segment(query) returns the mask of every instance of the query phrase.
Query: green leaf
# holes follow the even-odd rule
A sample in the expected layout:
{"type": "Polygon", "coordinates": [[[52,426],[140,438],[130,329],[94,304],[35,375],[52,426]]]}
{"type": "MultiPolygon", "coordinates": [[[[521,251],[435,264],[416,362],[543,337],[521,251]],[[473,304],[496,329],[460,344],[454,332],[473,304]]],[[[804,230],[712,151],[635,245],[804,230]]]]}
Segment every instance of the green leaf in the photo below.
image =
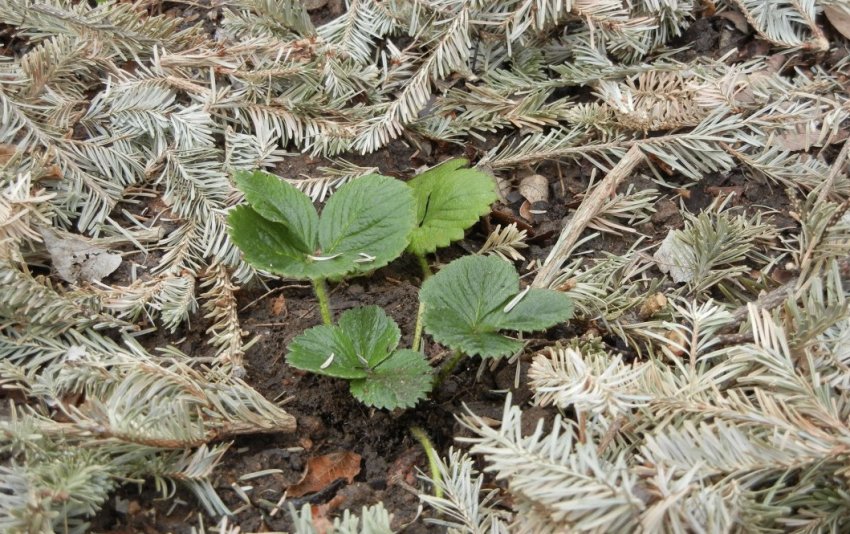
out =
{"type": "Polygon", "coordinates": [[[404,183],[393,178],[377,175],[369,175],[344,185],[328,200],[319,224],[319,242],[325,256],[342,255],[332,261],[348,268],[343,274],[353,271],[365,272],[384,266],[402,253],[407,245],[414,222],[414,201],[410,190],[404,183]],[[364,261],[367,257],[374,259],[364,261]]]}
{"type": "Polygon", "coordinates": [[[353,396],[365,404],[379,408],[391,409],[403,407],[412,407],[428,393],[432,387],[431,368],[424,356],[418,352],[407,349],[403,349],[395,352],[379,366],[373,372],[368,378],[352,380],[350,384],[350,390],[353,396]]]}
{"type": "Polygon", "coordinates": [[[319,219],[318,214],[309,197],[295,187],[273,175],[258,171],[253,172],[239,171],[234,174],[234,179],[237,186],[243,193],[250,206],[262,217],[270,221],[282,224],[291,230],[292,235],[300,239],[302,244],[301,249],[312,251],[317,247],[316,238],[319,219]]]}
{"type": "Polygon", "coordinates": [[[374,367],[387,358],[397,346],[400,339],[400,332],[398,326],[380,307],[374,305],[345,311],[340,318],[337,326],[322,325],[307,330],[292,341],[286,358],[288,363],[294,367],[320,374],[342,378],[366,378],[368,370],[374,367]]]}
{"type": "Polygon", "coordinates": [[[526,332],[544,329],[565,321],[571,317],[573,312],[573,305],[571,299],[563,293],[554,290],[534,288],[529,290],[509,313],[500,313],[491,317],[497,323],[500,328],[526,332]]]}
{"type": "Polygon", "coordinates": [[[366,368],[358,360],[350,339],[335,326],[325,325],[320,325],[307,330],[295,338],[289,345],[286,359],[288,364],[296,368],[324,375],[349,379],[366,377],[366,368]]]}
{"type": "Polygon", "coordinates": [[[286,359],[290,366],[320,374],[353,380],[350,386],[353,395],[366,404],[382,408],[393,408],[413,405],[431,389],[431,368],[422,354],[408,350],[395,351],[400,339],[400,332],[396,323],[378,306],[368,306],[346,311],[341,316],[336,326],[318,326],[307,330],[292,341],[286,359]]]}
{"type": "Polygon", "coordinates": [[[410,189],[403,183],[392,178],[376,175],[365,176],[342,187],[330,198],[320,218],[307,196],[289,184],[266,172],[235,174],[236,184],[244,193],[250,207],[241,206],[233,210],[229,217],[229,231],[232,239],[243,252],[246,261],[257,268],[290,277],[303,279],[338,278],[350,273],[370,271],[384,266],[403,252],[414,224],[414,200],[410,189]]]}
{"type": "Polygon", "coordinates": [[[449,309],[442,309],[426,315],[424,321],[426,331],[433,336],[435,340],[444,345],[463,352],[468,355],[495,356],[501,356],[513,354],[522,348],[523,344],[519,341],[511,339],[499,333],[496,327],[487,327],[480,329],[472,323],[464,322],[463,318],[449,309]]]}
{"type": "Polygon", "coordinates": [[[501,330],[531,331],[545,329],[570,318],[572,314],[572,301],[563,293],[546,289],[531,289],[506,311],[509,305],[519,295],[519,278],[514,268],[508,263],[496,257],[468,256],[454,261],[424,283],[420,292],[420,298],[425,307],[423,319],[426,331],[438,342],[470,355],[493,356],[508,355],[522,348],[522,343],[502,335],[501,330]]]}
{"type": "Polygon", "coordinates": [[[366,306],[366,307],[349,310],[342,314],[338,323],[338,327],[351,341],[355,356],[358,361],[357,355],[362,356],[368,363],[368,367],[374,368],[386,359],[398,345],[401,336],[399,328],[395,322],[379,306],[366,306]]]}
{"type": "Polygon", "coordinates": [[[447,246],[452,242],[463,238],[465,230],[474,224],[480,217],[488,212],[492,203],[498,198],[495,189],[495,182],[489,175],[475,169],[463,169],[459,168],[469,163],[464,159],[454,159],[443,163],[407,182],[414,192],[417,208],[417,224],[412,233],[408,250],[413,253],[423,255],[434,251],[438,248],[447,246]]]}
{"type": "Polygon", "coordinates": [[[273,222],[263,217],[250,207],[242,205],[237,207],[230,212],[228,220],[231,239],[241,249],[246,262],[260,269],[287,275],[294,278],[308,278],[313,271],[303,260],[311,252],[304,244],[302,239],[284,224],[273,222]]]}

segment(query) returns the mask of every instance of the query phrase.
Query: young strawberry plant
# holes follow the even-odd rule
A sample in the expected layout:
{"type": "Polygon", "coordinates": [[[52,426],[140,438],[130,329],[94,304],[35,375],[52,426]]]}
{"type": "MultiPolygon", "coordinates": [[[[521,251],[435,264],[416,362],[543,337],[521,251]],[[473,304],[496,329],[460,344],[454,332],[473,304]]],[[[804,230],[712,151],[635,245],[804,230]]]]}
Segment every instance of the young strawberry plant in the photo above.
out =
{"type": "MultiPolygon", "coordinates": [[[[447,161],[417,176],[407,183],[413,190],[416,203],[416,224],[412,232],[407,250],[418,258],[423,274],[426,279],[432,274],[425,255],[462,238],[465,230],[472,226],[480,217],[488,212],[492,203],[498,198],[495,189],[495,182],[490,176],[473,168],[461,168],[469,162],[460,158],[447,161]]],[[[418,349],[421,336],[423,307],[420,306],[414,335],[413,348],[418,349]]]]}
{"type": "Polygon", "coordinates": [[[496,257],[488,256],[466,256],[452,262],[424,283],[420,292],[420,300],[424,307],[423,321],[425,329],[436,341],[453,349],[456,355],[445,366],[443,376],[447,375],[464,355],[488,357],[507,356],[519,350],[524,346],[521,341],[505,336],[504,330],[523,332],[542,330],[569,319],[572,315],[573,307],[571,300],[563,293],[548,289],[519,289],[519,276],[510,264],[496,257]]]}
{"type": "Polygon", "coordinates": [[[246,261],[258,269],[297,279],[309,279],[313,283],[324,323],[330,325],[332,321],[326,287],[326,279],[338,280],[346,276],[380,268],[399,256],[406,249],[415,220],[414,199],[409,187],[402,182],[386,176],[371,175],[360,178],[341,187],[327,202],[320,217],[309,197],[293,186],[268,173],[258,172],[237,172],[235,181],[248,203],[232,210],[228,218],[231,238],[241,250],[246,261]]]}
{"type": "Polygon", "coordinates": [[[423,355],[415,350],[398,349],[400,330],[381,308],[373,306],[346,311],[333,326],[325,285],[326,279],[335,279],[384,266],[406,249],[419,257],[426,279],[421,292],[420,316],[413,346],[417,350],[423,323],[436,340],[456,350],[456,355],[443,372],[449,372],[463,355],[502,356],[518,350],[523,344],[499,332],[503,330],[528,331],[543,329],[570,318],[572,307],[569,298],[558,292],[541,289],[519,291],[519,279],[513,267],[498,258],[473,256],[454,261],[432,278],[424,255],[463,237],[464,230],[473,224],[495,199],[494,184],[488,175],[472,169],[460,169],[466,160],[451,160],[414,178],[408,185],[385,176],[369,175],[343,186],[329,199],[320,217],[307,195],[270,174],[259,172],[236,174],[236,182],[249,204],[235,208],[229,216],[230,234],[248,262],[258,268],[286,276],[313,280],[324,324],[310,329],[292,340],[286,362],[298,369],[349,380],[351,393],[366,405],[389,409],[412,406],[432,389],[431,368],[423,355]]]}
{"type": "Polygon", "coordinates": [[[431,366],[422,354],[408,349],[397,349],[400,338],[399,326],[378,306],[368,306],[347,311],[342,314],[336,326],[320,325],[307,330],[292,341],[286,359],[291,366],[318,374],[348,379],[352,395],[367,405],[382,408],[412,407],[432,389],[431,366]]]}

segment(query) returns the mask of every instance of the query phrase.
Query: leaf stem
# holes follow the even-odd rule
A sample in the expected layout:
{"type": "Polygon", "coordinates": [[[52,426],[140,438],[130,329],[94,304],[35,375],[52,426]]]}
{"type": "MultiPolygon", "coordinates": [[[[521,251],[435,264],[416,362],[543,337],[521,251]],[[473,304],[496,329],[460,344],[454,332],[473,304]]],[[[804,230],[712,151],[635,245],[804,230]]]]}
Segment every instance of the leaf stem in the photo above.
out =
{"type": "MultiPolygon", "coordinates": [[[[418,352],[420,348],[423,326],[422,320],[424,312],[424,303],[420,302],[418,310],[412,346],[413,350],[418,352]]],[[[415,254],[418,260],[423,273],[423,282],[429,278],[432,273],[426,258],[424,254],[415,254]]]]}
{"type": "Polygon", "coordinates": [[[413,351],[420,351],[420,347],[423,327],[422,319],[424,312],[424,303],[420,302],[418,310],[412,346],[413,351]]]}
{"type": "Polygon", "coordinates": [[[466,355],[459,350],[455,350],[452,356],[441,369],[435,381],[433,389],[437,389],[453,371],[464,356],[466,355]]]}
{"type": "Polygon", "coordinates": [[[419,427],[412,427],[411,432],[423,448],[429,461],[429,467],[434,488],[434,496],[438,498],[443,498],[442,482],[442,478],[438,463],[438,458],[434,447],[424,430],[419,427]]]}
{"type": "Polygon", "coordinates": [[[423,281],[427,279],[431,276],[432,272],[428,263],[427,259],[424,254],[415,254],[418,260],[423,274],[423,281]]]}
{"type": "Polygon", "coordinates": [[[332,318],[330,310],[329,297],[328,297],[326,281],[324,278],[317,278],[312,281],[315,293],[317,297],[319,304],[322,318],[325,325],[332,325],[332,318]]]}

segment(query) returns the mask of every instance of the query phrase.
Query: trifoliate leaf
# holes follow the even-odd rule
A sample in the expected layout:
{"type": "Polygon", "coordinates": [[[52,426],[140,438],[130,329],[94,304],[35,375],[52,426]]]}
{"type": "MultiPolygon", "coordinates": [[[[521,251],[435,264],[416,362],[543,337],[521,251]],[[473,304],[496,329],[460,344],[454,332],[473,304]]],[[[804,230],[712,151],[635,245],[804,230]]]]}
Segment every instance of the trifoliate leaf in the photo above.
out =
{"type": "Polygon", "coordinates": [[[358,378],[367,377],[369,369],[373,368],[386,359],[396,347],[400,339],[400,332],[398,326],[380,307],[374,305],[345,311],[340,318],[337,326],[321,325],[307,330],[292,341],[286,358],[288,363],[294,367],[320,374],[342,378],[358,378]]]}
{"type": "Polygon", "coordinates": [[[522,344],[501,334],[500,330],[532,331],[544,329],[571,318],[573,305],[569,297],[557,291],[545,289],[531,289],[520,296],[518,275],[510,264],[496,257],[468,256],[452,262],[423,284],[419,297],[425,306],[423,321],[426,330],[438,342],[470,355],[493,356],[508,355],[520,349],[522,344]]]}
{"type": "Polygon", "coordinates": [[[431,389],[431,368],[423,355],[406,349],[395,351],[400,339],[400,332],[396,323],[378,306],[368,306],[347,311],[342,314],[336,326],[323,325],[309,329],[294,339],[290,345],[286,359],[290,366],[316,373],[340,378],[353,379],[350,386],[353,395],[368,405],[383,408],[411,407],[431,389]]]}
{"type": "Polygon", "coordinates": [[[410,239],[409,251],[421,255],[432,252],[438,248],[447,246],[452,242],[463,238],[465,230],[474,224],[480,217],[488,212],[492,203],[498,198],[495,189],[495,183],[489,175],[475,169],[459,168],[468,163],[466,159],[455,159],[443,163],[407,182],[414,192],[417,208],[417,222],[410,239]]]}
{"type": "Polygon", "coordinates": [[[403,407],[412,407],[430,391],[432,386],[431,368],[424,356],[418,352],[407,349],[403,349],[395,352],[375,369],[368,378],[352,380],[350,384],[350,390],[353,396],[365,404],[373,407],[391,409],[403,407]]]}
{"type": "Polygon", "coordinates": [[[415,216],[413,195],[407,185],[392,178],[376,175],[365,176],[341,187],[330,199],[320,217],[308,197],[293,186],[266,172],[237,173],[236,182],[251,206],[241,206],[231,212],[229,222],[231,238],[243,252],[246,261],[257,268],[290,277],[303,279],[338,278],[350,273],[370,271],[382,267],[400,255],[406,247],[415,216]]]}

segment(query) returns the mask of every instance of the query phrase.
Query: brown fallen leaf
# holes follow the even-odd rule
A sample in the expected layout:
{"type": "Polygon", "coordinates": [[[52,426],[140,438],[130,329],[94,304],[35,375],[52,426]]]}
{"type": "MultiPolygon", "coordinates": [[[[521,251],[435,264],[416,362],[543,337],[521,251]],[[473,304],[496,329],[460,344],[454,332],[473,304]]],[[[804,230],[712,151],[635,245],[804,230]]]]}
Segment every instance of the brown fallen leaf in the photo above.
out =
{"type": "Polygon", "coordinates": [[[519,208],[519,213],[522,218],[530,222],[534,222],[534,216],[531,210],[531,205],[527,199],[519,208]]]}
{"type": "Polygon", "coordinates": [[[491,218],[498,223],[505,225],[515,223],[519,230],[526,230],[530,236],[534,236],[534,230],[532,226],[523,220],[510,213],[511,212],[495,209],[490,214],[491,218]]]}
{"type": "Polygon", "coordinates": [[[646,298],[639,311],[639,317],[645,320],[653,316],[667,305],[667,298],[662,293],[658,292],[646,298]]]}
{"type": "Polygon", "coordinates": [[[743,195],[744,191],[744,186],[727,186],[723,187],[719,186],[710,186],[706,188],[706,192],[714,196],[726,196],[731,194],[735,194],[739,198],[743,195]]]}
{"type": "Polygon", "coordinates": [[[676,347],[669,347],[672,354],[676,356],[682,356],[685,352],[681,347],[687,347],[687,340],[684,334],[679,330],[670,330],[664,337],[671,341],[678,346],[676,347]]]}
{"type": "Polygon", "coordinates": [[[746,35],[750,34],[749,25],[747,19],[741,12],[733,10],[727,10],[717,15],[727,20],[733,24],[737,30],[746,35]]]}
{"type": "Polygon", "coordinates": [[[832,26],[846,38],[850,40],[850,8],[827,4],[822,7],[824,12],[824,13],[832,26]]]}
{"type": "Polygon", "coordinates": [[[691,198],[691,191],[688,189],[680,188],[676,188],[678,189],[674,189],[674,192],[684,199],[686,199],[686,200],[691,198]]]}
{"type": "Polygon", "coordinates": [[[577,286],[577,282],[575,278],[570,278],[561,284],[555,289],[558,291],[565,292],[569,291],[573,289],[577,286]]]}
{"type": "Polygon", "coordinates": [[[304,478],[297,484],[291,486],[286,490],[289,497],[300,497],[309,493],[320,491],[338,479],[344,479],[350,484],[360,471],[361,456],[353,452],[345,451],[309,458],[304,478]]]}
{"type": "Polygon", "coordinates": [[[807,132],[800,127],[798,132],[789,132],[775,136],[774,141],[782,148],[789,151],[806,151],[810,150],[812,146],[822,146],[837,143],[847,139],[848,135],[848,131],[844,129],[840,129],[836,132],[825,139],[820,139],[819,132],[807,132]]]}
{"type": "Polygon", "coordinates": [[[392,486],[397,485],[403,482],[411,485],[415,484],[416,473],[415,467],[422,458],[422,449],[418,447],[410,447],[403,452],[391,465],[387,474],[387,485],[392,486]]]}
{"type": "Polygon", "coordinates": [[[547,178],[539,174],[535,174],[523,178],[519,186],[519,192],[529,203],[534,204],[538,202],[548,202],[549,198],[549,190],[547,178]]]}

